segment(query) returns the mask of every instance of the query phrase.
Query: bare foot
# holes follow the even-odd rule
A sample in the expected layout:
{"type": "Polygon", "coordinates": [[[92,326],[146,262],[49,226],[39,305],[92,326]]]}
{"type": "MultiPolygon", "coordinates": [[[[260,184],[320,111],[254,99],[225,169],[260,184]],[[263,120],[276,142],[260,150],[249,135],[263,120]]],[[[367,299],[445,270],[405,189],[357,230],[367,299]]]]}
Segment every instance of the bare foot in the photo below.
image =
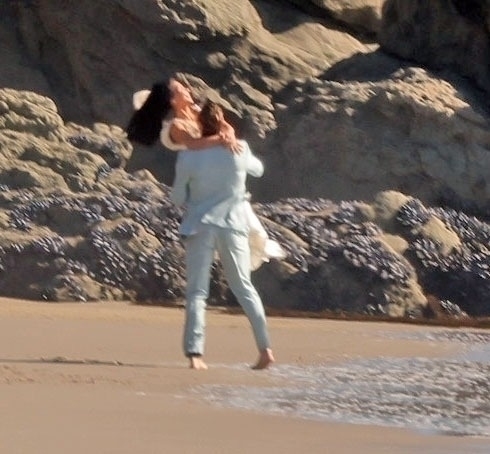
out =
{"type": "Polygon", "coordinates": [[[257,362],[252,368],[254,370],[260,370],[268,368],[275,360],[271,349],[267,349],[260,351],[259,358],[257,362]]]}
{"type": "Polygon", "coordinates": [[[207,370],[208,368],[207,364],[203,361],[201,357],[196,356],[188,358],[190,362],[188,366],[192,369],[199,370],[207,370]]]}

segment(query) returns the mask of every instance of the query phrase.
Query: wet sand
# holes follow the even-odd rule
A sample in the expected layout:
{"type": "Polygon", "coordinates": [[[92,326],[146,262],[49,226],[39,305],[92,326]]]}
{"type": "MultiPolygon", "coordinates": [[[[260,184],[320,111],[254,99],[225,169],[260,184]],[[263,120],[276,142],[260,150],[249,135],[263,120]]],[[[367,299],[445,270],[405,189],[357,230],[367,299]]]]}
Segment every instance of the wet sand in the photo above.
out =
{"type": "MultiPolygon", "coordinates": [[[[247,367],[256,357],[249,326],[244,316],[223,314],[216,310],[208,311],[207,346],[206,360],[211,368],[207,371],[190,371],[181,353],[182,309],[134,306],[126,303],[59,304],[0,299],[0,452],[9,454],[110,453],[311,453],[490,453],[490,439],[439,435],[409,430],[366,425],[344,424],[270,415],[255,411],[226,408],[212,405],[195,390],[210,385],[223,385],[268,387],[277,385],[276,376],[269,371],[252,371],[247,367]]],[[[383,323],[301,319],[270,317],[269,322],[278,366],[285,363],[294,366],[322,364],[340,364],[346,360],[379,357],[422,357],[431,358],[459,354],[457,343],[427,342],[423,334],[440,328],[383,323]]]]}

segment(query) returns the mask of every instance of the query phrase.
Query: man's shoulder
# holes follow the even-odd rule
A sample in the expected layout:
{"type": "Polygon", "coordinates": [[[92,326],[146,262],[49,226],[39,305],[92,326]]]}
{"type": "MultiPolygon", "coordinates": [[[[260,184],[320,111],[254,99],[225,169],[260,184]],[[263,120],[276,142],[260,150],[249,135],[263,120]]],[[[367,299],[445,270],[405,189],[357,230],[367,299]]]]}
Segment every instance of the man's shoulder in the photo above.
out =
{"type": "Polygon", "coordinates": [[[248,142],[245,140],[241,139],[237,141],[241,146],[242,153],[240,153],[244,156],[248,156],[253,155],[253,153],[250,147],[248,142]]]}
{"type": "Polygon", "coordinates": [[[244,139],[237,139],[237,142],[244,145],[244,146],[249,147],[249,146],[248,142],[244,139]]]}
{"type": "Polygon", "coordinates": [[[220,154],[229,153],[226,147],[222,146],[214,146],[209,148],[199,149],[194,150],[192,149],[183,151],[183,152],[187,158],[194,158],[198,159],[199,158],[208,157],[213,155],[220,154]]]}

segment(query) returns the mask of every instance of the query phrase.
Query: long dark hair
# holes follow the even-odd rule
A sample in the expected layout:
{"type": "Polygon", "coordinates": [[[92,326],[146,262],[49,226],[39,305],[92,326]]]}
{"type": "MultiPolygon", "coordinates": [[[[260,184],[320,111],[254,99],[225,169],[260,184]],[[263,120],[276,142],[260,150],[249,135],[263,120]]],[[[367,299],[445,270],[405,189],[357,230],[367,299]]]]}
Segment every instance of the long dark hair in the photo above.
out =
{"type": "Polygon", "coordinates": [[[171,94],[167,81],[154,84],[148,97],[142,107],[133,114],[126,129],[128,139],[132,142],[148,146],[152,145],[158,140],[162,126],[162,121],[167,115],[171,109],[170,98],[171,100],[171,94]]]}

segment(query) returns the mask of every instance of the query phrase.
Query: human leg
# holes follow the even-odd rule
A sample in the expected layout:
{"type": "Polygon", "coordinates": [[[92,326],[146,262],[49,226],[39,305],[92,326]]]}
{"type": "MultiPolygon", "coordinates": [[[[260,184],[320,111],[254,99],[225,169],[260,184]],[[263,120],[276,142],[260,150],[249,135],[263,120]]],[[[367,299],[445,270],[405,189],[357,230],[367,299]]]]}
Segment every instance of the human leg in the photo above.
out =
{"type": "Polygon", "coordinates": [[[255,341],[260,353],[259,359],[254,368],[259,369],[265,368],[274,361],[271,348],[266,319],[265,312],[261,299],[251,281],[250,258],[250,252],[247,235],[242,233],[227,229],[219,229],[217,232],[217,248],[219,252],[226,278],[231,289],[248,318],[251,324],[254,335],[255,341]]]}
{"type": "Polygon", "coordinates": [[[189,237],[185,240],[186,254],[186,276],[187,280],[186,291],[186,299],[184,335],[183,343],[184,353],[190,360],[190,367],[198,369],[205,369],[207,367],[201,358],[204,352],[205,336],[205,314],[206,302],[209,291],[210,270],[214,255],[214,245],[215,241],[212,229],[205,227],[198,233],[189,237]]]}

